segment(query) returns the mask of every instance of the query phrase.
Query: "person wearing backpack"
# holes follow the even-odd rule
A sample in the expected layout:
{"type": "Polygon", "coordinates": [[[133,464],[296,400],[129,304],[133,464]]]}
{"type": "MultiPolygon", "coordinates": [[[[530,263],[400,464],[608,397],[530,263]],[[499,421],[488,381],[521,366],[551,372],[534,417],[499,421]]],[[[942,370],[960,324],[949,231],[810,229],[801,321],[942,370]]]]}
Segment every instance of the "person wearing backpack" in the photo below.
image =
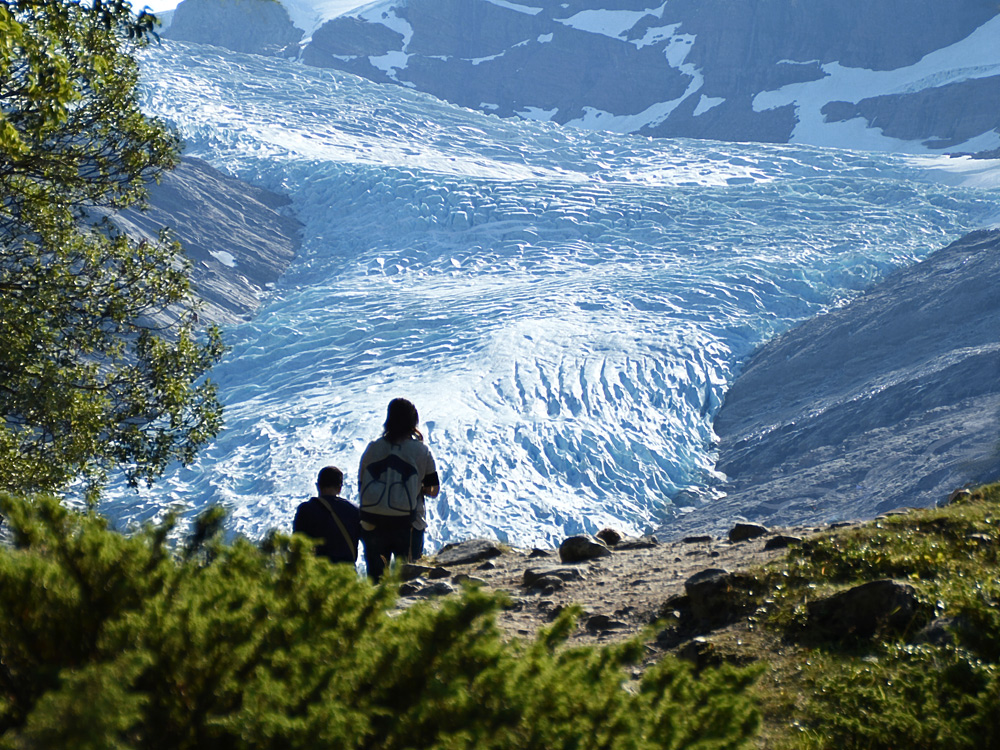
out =
{"type": "Polygon", "coordinates": [[[389,403],[382,436],[368,445],[361,458],[359,472],[361,535],[365,548],[364,556],[369,577],[377,582],[392,558],[408,561],[417,560],[422,556],[426,524],[424,498],[439,495],[440,485],[433,457],[417,427],[419,418],[416,406],[406,399],[396,398],[389,403]]]}
{"type": "Polygon", "coordinates": [[[328,558],[332,562],[357,564],[360,533],[360,513],[356,506],[339,496],[343,486],[343,472],[336,467],[328,466],[320,470],[317,482],[318,495],[299,505],[293,523],[293,532],[304,534],[320,541],[315,554],[328,558]]]}

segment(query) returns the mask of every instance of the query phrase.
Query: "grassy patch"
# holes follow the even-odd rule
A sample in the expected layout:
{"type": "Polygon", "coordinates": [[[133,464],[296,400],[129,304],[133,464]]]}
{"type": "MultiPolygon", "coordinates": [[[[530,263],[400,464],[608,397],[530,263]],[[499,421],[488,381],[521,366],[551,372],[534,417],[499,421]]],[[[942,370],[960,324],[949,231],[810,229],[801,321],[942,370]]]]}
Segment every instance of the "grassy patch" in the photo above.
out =
{"type": "Polygon", "coordinates": [[[993,484],[947,506],[883,518],[859,527],[831,532],[804,543],[780,563],[757,572],[769,594],[763,607],[748,622],[747,648],[771,666],[757,688],[766,721],[760,745],[775,748],[1000,748],[1000,485],[993,484]],[[809,637],[804,627],[809,603],[841,590],[880,579],[894,579],[912,586],[920,603],[908,627],[861,640],[809,637]]]}

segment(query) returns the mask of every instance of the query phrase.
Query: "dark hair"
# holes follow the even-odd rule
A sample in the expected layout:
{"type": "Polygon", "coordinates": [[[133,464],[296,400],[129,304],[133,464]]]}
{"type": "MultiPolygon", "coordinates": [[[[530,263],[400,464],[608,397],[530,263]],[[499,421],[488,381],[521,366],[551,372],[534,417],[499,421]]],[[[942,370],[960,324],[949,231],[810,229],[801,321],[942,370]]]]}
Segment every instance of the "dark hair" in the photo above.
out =
{"type": "Polygon", "coordinates": [[[401,442],[411,438],[415,438],[422,441],[423,437],[417,427],[419,420],[418,412],[414,404],[405,398],[395,398],[388,405],[387,416],[384,426],[383,437],[392,442],[401,442]]]}
{"type": "Polygon", "coordinates": [[[319,488],[330,487],[343,487],[343,473],[339,468],[332,466],[326,466],[320,470],[318,477],[317,484],[319,488]]]}

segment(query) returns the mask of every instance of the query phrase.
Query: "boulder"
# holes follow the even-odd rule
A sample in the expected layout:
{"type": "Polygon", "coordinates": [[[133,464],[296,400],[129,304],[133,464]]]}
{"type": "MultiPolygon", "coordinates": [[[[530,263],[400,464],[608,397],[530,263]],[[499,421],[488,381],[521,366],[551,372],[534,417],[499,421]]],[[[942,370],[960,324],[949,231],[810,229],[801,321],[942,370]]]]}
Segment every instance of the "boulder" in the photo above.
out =
{"type": "Polygon", "coordinates": [[[684,643],[676,652],[677,657],[692,664],[696,672],[710,666],[719,666],[724,661],[720,655],[716,646],[713,642],[703,637],[699,636],[684,643]]]}
{"type": "Polygon", "coordinates": [[[402,597],[420,597],[425,598],[437,596],[444,596],[455,593],[456,588],[446,581],[438,581],[428,584],[421,578],[401,585],[399,592],[402,597]]]}
{"type": "Polygon", "coordinates": [[[916,644],[927,644],[935,646],[952,646],[955,642],[956,618],[950,617],[939,617],[930,622],[913,635],[912,642],[916,644]]]}
{"type": "Polygon", "coordinates": [[[686,536],[681,540],[683,544],[688,544],[707,543],[712,541],[713,537],[709,535],[689,535],[691,536],[686,536]]]}
{"type": "Polygon", "coordinates": [[[469,564],[486,560],[502,555],[503,549],[499,543],[492,540],[479,538],[446,545],[434,556],[436,562],[442,566],[469,564]]]}
{"type": "Polygon", "coordinates": [[[610,547],[613,547],[623,540],[623,535],[614,529],[606,528],[600,531],[595,535],[597,539],[601,541],[610,547]]]}
{"type": "Polygon", "coordinates": [[[640,549],[647,549],[655,547],[659,545],[659,541],[654,536],[648,535],[635,538],[626,538],[619,542],[615,547],[616,550],[626,551],[640,549]]]}
{"type": "Polygon", "coordinates": [[[559,547],[560,560],[564,563],[570,563],[581,562],[610,555],[612,551],[602,542],[591,535],[578,535],[565,539],[559,547]]]}
{"type": "Polygon", "coordinates": [[[770,533],[768,528],[760,524],[752,523],[737,523],[729,532],[728,538],[731,543],[735,543],[755,539],[770,533]]]}
{"type": "Polygon", "coordinates": [[[733,622],[754,607],[755,603],[752,587],[753,579],[745,574],[734,573],[718,568],[710,568],[696,574],[685,581],[684,587],[688,600],[690,618],[688,622],[682,623],[689,629],[700,630],[717,628],[733,622]]]}
{"type": "Polygon", "coordinates": [[[658,614],[658,619],[669,618],[681,621],[689,620],[691,615],[690,598],[685,594],[675,594],[667,599],[661,607],[658,614]]]}
{"type": "Polygon", "coordinates": [[[880,631],[900,632],[913,625],[919,613],[919,605],[914,586],[887,578],[866,583],[807,604],[807,632],[820,637],[840,641],[870,638],[880,631]]]}
{"type": "Polygon", "coordinates": [[[523,584],[529,588],[537,585],[540,580],[547,577],[553,577],[563,581],[567,581],[582,580],[586,578],[584,571],[579,568],[563,566],[546,566],[548,567],[532,568],[526,569],[523,575],[523,584]]]}
{"type": "Polygon", "coordinates": [[[452,583],[458,585],[485,585],[486,581],[481,578],[471,576],[465,573],[461,573],[452,577],[452,583]]]}
{"type": "Polygon", "coordinates": [[[957,502],[959,503],[967,501],[972,498],[972,493],[968,488],[963,488],[954,491],[948,495],[947,499],[937,504],[941,507],[957,502]]]}
{"type": "Polygon", "coordinates": [[[627,627],[626,623],[616,620],[604,614],[599,614],[590,617],[586,620],[585,627],[588,631],[607,631],[627,627]]]}
{"type": "Polygon", "coordinates": [[[400,574],[403,581],[411,581],[418,578],[439,579],[447,578],[451,576],[451,572],[440,566],[434,567],[413,563],[405,563],[400,570],[400,574]]]}
{"type": "Polygon", "coordinates": [[[433,569],[431,567],[414,563],[406,563],[400,567],[400,573],[401,579],[405,582],[413,581],[419,578],[424,577],[433,569]]]}
{"type": "Polygon", "coordinates": [[[565,584],[564,580],[553,575],[545,575],[533,581],[529,588],[541,591],[545,595],[549,595],[563,588],[565,584]]]}
{"type": "Polygon", "coordinates": [[[781,535],[779,534],[767,540],[764,546],[764,550],[782,549],[786,548],[794,544],[798,544],[802,542],[802,538],[800,537],[788,535],[781,535]]]}

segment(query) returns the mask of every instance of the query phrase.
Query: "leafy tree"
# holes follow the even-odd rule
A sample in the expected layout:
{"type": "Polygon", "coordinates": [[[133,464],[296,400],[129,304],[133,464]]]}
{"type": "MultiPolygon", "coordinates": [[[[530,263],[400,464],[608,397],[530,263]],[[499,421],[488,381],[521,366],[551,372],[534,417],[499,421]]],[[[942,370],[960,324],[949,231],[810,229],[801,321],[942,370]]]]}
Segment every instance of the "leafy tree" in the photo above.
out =
{"type": "Polygon", "coordinates": [[[52,490],[79,476],[87,477],[92,494],[97,492],[112,468],[121,468],[132,483],[153,478],[172,460],[186,461],[221,428],[221,408],[205,373],[223,352],[217,329],[199,337],[184,255],[165,235],[153,243],[133,241],[119,233],[107,217],[118,208],[144,205],[147,183],[177,163],[180,140],[163,124],[144,115],[139,107],[136,47],[146,43],[156,19],[145,13],[133,17],[127,1],[0,0],[0,415],[0,487],[16,491],[52,490]]]}

